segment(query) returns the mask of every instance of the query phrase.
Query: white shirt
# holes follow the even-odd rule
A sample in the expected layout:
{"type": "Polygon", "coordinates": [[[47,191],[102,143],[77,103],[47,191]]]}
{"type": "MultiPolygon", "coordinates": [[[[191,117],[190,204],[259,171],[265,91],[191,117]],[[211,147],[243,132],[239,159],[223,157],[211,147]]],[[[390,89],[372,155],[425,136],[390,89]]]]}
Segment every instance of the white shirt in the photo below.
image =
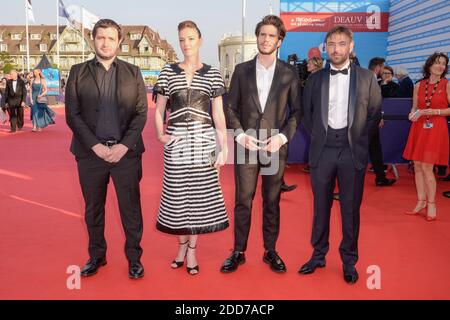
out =
{"type": "MultiPolygon", "coordinates": [[[[344,128],[348,126],[348,109],[349,97],[350,75],[350,69],[347,75],[340,73],[334,75],[330,75],[329,97],[329,101],[328,124],[331,128],[335,129],[339,129],[344,128]]],[[[344,69],[349,68],[350,62],[349,62],[340,69],[335,68],[331,63],[330,65],[331,69],[336,70],[340,70],[344,69]]]]}
{"type": "MultiPolygon", "coordinates": [[[[258,96],[262,112],[264,112],[274,75],[277,60],[275,59],[273,63],[269,68],[265,68],[260,62],[258,58],[256,58],[256,80],[257,84],[258,96]]],[[[280,133],[280,135],[283,144],[287,143],[288,141],[287,137],[284,134],[280,133]]],[[[238,143],[243,136],[244,138],[244,133],[240,133],[235,139],[238,143]]]]}
{"type": "Polygon", "coordinates": [[[273,63],[270,67],[266,69],[260,62],[258,58],[256,60],[256,78],[257,86],[259,101],[261,106],[262,112],[264,112],[267,100],[269,94],[275,71],[276,58],[273,63]]]}
{"type": "Polygon", "coordinates": [[[17,79],[16,81],[12,81],[13,88],[14,92],[16,92],[17,84],[17,79]]]}

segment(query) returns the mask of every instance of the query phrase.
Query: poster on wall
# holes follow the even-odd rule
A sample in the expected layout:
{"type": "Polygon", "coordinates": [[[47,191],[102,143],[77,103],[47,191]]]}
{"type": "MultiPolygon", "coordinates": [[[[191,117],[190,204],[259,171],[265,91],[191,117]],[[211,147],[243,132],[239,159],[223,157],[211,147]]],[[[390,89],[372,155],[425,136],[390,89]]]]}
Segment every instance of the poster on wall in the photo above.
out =
{"type": "Polygon", "coordinates": [[[49,68],[45,69],[42,69],[42,72],[46,80],[47,88],[47,95],[52,95],[56,96],[60,94],[60,79],[59,70],[54,68],[49,68]]]}

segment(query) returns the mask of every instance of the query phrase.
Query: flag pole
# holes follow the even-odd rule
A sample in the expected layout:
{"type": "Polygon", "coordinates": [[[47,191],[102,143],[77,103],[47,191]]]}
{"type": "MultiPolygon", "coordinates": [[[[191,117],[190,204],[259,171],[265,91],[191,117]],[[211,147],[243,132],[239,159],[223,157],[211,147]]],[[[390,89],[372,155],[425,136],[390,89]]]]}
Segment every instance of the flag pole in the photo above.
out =
{"type": "Polygon", "coordinates": [[[27,72],[31,71],[30,70],[30,61],[29,44],[29,35],[28,18],[29,20],[28,11],[28,0],[25,0],[26,19],[26,37],[27,55],[27,72]]]}
{"type": "Polygon", "coordinates": [[[59,0],[56,0],[56,12],[57,18],[56,35],[57,55],[57,67],[59,71],[60,65],[60,52],[59,35],[59,0]]]}
{"type": "Polygon", "coordinates": [[[246,6],[246,0],[242,0],[242,31],[241,50],[241,62],[244,62],[245,60],[245,43],[244,45],[245,37],[245,24],[246,6]]]}
{"type": "Polygon", "coordinates": [[[81,9],[81,16],[82,32],[82,62],[86,61],[85,60],[85,49],[84,32],[84,6],[82,6],[81,9]]]}

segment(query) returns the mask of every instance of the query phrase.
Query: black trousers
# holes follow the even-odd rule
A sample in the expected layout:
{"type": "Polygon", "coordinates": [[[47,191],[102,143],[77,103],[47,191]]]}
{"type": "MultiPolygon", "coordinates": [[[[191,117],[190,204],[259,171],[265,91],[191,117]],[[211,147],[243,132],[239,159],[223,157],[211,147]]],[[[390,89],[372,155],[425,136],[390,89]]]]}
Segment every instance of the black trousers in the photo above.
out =
{"type": "Polygon", "coordinates": [[[317,166],[310,169],[312,186],[314,197],[314,214],[311,243],[314,249],[312,260],[319,262],[324,262],[327,253],[329,249],[329,242],[330,214],[333,203],[333,193],[337,179],[339,188],[341,216],[342,220],[342,233],[343,237],[339,249],[341,258],[344,266],[351,266],[355,265],[358,259],[358,242],[360,222],[360,207],[362,200],[364,185],[365,170],[357,170],[354,166],[350,149],[348,144],[347,129],[334,130],[329,127],[327,137],[327,142],[324,148],[317,166]]]}
{"type": "Polygon", "coordinates": [[[374,131],[374,132],[369,141],[369,156],[376,175],[376,179],[379,180],[384,179],[386,176],[384,169],[383,156],[381,142],[379,132],[379,128],[377,127],[374,131]]]}
{"type": "Polygon", "coordinates": [[[24,108],[21,106],[17,107],[13,107],[9,106],[7,109],[9,114],[11,131],[15,132],[17,128],[21,129],[23,127],[24,123],[24,108]]]}
{"type": "Polygon", "coordinates": [[[110,164],[99,158],[94,156],[84,158],[77,158],[77,163],[80,183],[85,203],[85,220],[87,227],[89,238],[89,245],[88,249],[90,258],[100,258],[106,256],[107,244],[104,236],[105,218],[105,206],[108,184],[111,176],[115,187],[119,207],[122,224],[125,234],[126,239],[125,248],[126,257],[131,262],[139,261],[142,254],[142,249],[140,245],[143,231],[143,224],[140,199],[140,189],[139,184],[142,177],[142,162],[141,157],[128,158],[124,157],[116,164],[110,164]]]}
{"type": "MultiPolygon", "coordinates": [[[[247,249],[247,245],[251,222],[252,203],[255,195],[258,178],[261,168],[261,164],[235,164],[235,198],[234,221],[234,229],[235,241],[234,250],[243,252],[247,249]]],[[[280,216],[280,189],[285,167],[285,161],[280,161],[278,170],[275,174],[269,175],[262,175],[263,220],[263,232],[264,246],[265,250],[275,250],[277,238],[279,234],[280,216]]]]}

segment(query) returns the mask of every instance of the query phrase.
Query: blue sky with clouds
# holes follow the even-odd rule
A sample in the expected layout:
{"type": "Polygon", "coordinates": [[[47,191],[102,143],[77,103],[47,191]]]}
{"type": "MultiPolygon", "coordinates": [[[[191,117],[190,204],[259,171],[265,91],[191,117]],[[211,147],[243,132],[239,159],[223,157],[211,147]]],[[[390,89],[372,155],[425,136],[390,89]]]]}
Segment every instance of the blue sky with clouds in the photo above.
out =
{"type": "MultiPolygon", "coordinates": [[[[218,43],[224,33],[235,33],[241,30],[241,6],[242,0],[228,0],[224,1],[212,0],[168,0],[164,1],[148,0],[63,0],[65,5],[82,5],[88,10],[103,18],[111,18],[122,24],[145,24],[158,31],[162,37],[167,39],[175,48],[180,58],[177,35],[177,26],[180,21],[188,19],[195,21],[201,30],[204,38],[202,53],[202,60],[206,63],[218,66],[218,43]]],[[[279,15],[279,0],[247,0],[246,33],[253,33],[256,24],[263,16],[269,13],[269,2],[272,2],[273,12],[279,15]]],[[[1,24],[25,24],[25,7],[24,0],[8,0],[2,6],[1,24]]],[[[37,24],[56,24],[56,0],[32,0],[34,14],[37,24]]]]}

